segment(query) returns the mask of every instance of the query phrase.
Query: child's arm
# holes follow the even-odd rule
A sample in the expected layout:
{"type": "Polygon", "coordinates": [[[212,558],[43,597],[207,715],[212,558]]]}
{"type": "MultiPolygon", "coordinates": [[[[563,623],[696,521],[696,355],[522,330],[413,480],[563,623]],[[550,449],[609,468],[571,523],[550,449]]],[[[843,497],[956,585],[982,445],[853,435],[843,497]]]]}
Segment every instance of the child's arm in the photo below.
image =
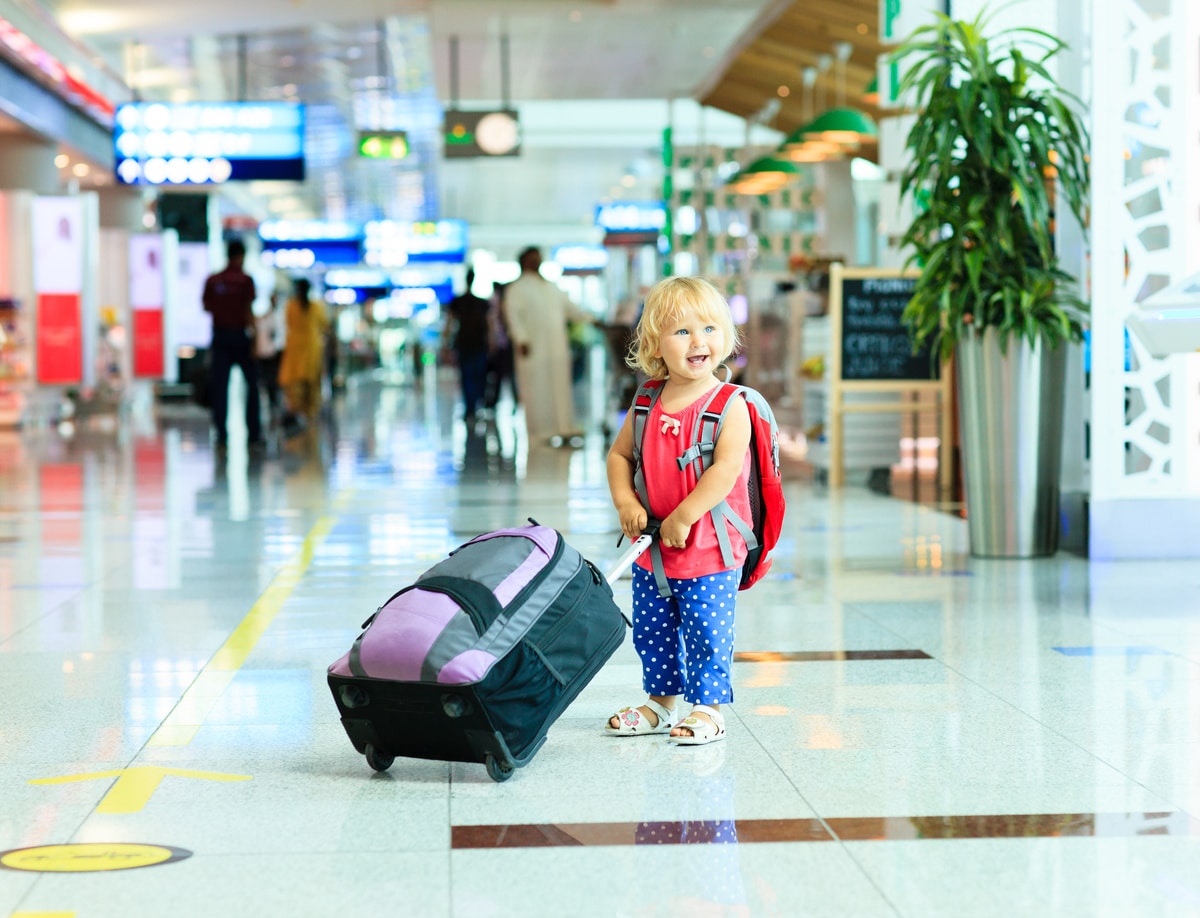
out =
{"type": "Polygon", "coordinates": [[[633,411],[629,411],[626,416],[621,428],[607,456],[607,474],[610,491],[624,534],[633,540],[639,537],[647,522],[647,512],[637,495],[634,485],[634,461],[632,423],[633,411]]]}
{"type": "Polygon", "coordinates": [[[750,443],[751,425],[748,408],[740,396],[730,400],[723,427],[714,448],[712,465],[703,472],[692,491],[663,522],[660,531],[660,540],[665,547],[684,548],[692,526],[730,494],[741,472],[750,443]]]}

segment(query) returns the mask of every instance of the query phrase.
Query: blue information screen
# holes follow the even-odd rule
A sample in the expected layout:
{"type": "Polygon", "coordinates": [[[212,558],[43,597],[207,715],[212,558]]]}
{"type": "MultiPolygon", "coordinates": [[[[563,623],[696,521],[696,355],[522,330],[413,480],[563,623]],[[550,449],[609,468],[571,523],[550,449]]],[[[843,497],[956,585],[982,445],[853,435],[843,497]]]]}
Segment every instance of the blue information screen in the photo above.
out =
{"type": "Polygon", "coordinates": [[[118,106],[114,121],[115,174],[119,183],[129,185],[214,185],[230,181],[273,180],[303,181],[305,174],[304,149],[304,108],[300,103],[282,102],[167,103],[137,102],[118,106]]]}

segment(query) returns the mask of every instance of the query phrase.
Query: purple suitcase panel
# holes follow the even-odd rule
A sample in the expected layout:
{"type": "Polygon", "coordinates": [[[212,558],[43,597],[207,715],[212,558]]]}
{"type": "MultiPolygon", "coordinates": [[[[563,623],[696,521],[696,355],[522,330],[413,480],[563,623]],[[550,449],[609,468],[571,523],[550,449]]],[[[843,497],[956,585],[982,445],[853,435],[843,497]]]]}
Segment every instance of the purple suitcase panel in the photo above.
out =
{"type": "Polygon", "coordinates": [[[423,664],[433,644],[456,616],[465,616],[455,601],[447,595],[417,588],[403,593],[384,606],[370,627],[369,639],[362,641],[360,657],[363,670],[371,677],[400,681],[420,681],[423,664]]]}
{"type": "MultiPolygon", "coordinates": [[[[536,551],[530,553],[529,557],[512,572],[494,591],[495,596],[503,607],[511,602],[522,589],[531,582],[535,575],[546,567],[551,556],[547,551],[546,555],[536,551]]],[[[542,548],[541,544],[536,540],[532,540],[542,548]]]]}
{"type": "Polygon", "coordinates": [[[439,684],[467,684],[479,681],[485,678],[497,659],[494,655],[482,650],[474,649],[464,652],[448,662],[439,672],[437,680],[439,684]]]}

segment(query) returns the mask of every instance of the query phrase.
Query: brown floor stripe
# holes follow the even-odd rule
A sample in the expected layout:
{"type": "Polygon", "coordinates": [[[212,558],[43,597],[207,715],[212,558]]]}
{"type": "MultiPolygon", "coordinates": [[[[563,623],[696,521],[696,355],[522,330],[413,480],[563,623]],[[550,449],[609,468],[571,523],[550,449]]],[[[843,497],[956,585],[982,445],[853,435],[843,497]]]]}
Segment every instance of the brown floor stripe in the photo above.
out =
{"type": "Polygon", "coordinates": [[[924,651],[913,649],[901,650],[859,650],[772,652],[734,652],[734,662],[762,663],[779,662],[846,661],[933,659],[924,651]]]}
{"type": "Polygon", "coordinates": [[[830,818],[823,823],[818,819],[708,820],[649,822],[452,826],[452,849],[465,849],[742,843],[790,843],[794,842],[1006,838],[1170,836],[1200,838],[1200,822],[1184,813],[1030,814],[961,816],[830,818]]]}

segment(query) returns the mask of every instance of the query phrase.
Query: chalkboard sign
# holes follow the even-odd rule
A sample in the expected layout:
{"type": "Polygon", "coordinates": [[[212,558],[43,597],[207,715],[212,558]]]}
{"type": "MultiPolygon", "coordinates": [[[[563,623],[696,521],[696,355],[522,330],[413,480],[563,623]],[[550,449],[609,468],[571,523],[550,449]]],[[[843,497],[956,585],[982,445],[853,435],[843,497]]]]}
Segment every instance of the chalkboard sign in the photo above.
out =
{"type": "Polygon", "coordinates": [[[917,279],[910,277],[880,277],[876,278],[842,278],[842,305],[841,380],[922,381],[937,380],[940,363],[932,360],[928,346],[914,355],[908,328],[901,322],[901,315],[910,299],[917,279]]]}

